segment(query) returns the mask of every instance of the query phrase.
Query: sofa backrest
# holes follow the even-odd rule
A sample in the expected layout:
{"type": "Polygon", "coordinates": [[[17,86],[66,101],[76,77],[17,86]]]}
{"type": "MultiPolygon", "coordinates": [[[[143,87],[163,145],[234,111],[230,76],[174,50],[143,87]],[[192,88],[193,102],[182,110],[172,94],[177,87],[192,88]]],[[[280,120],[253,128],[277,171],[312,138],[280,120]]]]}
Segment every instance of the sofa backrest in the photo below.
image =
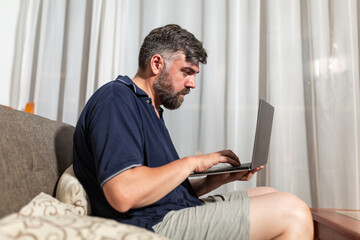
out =
{"type": "Polygon", "coordinates": [[[73,136],[74,127],[66,124],[51,120],[32,114],[7,108],[8,107],[0,106],[0,218],[10,213],[17,211],[42,191],[43,192],[54,195],[57,181],[66,168],[70,166],[72,162],[73,136]]]}

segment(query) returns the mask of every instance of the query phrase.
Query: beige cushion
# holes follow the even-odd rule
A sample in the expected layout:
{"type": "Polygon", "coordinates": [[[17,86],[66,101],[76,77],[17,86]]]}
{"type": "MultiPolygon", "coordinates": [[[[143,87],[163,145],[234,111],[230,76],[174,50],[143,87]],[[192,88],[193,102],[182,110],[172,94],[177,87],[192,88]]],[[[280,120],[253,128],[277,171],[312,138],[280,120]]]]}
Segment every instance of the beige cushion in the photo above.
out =
{"type": "Polygon", "coordinates": [[[56,198],[65,203],[70,204],[82,209],[83,215],[90,215],[91,209],[89,201],[85,190],[82,185],[75,176],[73,169],[73,165],[71,165],[62,175],[58,182],[56,194],[56,198]]]}
{"type": "Polygon", "coordinates": [[[70,204],[66,204],[61,202],[47,194],[41,193],[17,213],[12,214],[0,220],[0,239],[124,239],[128,240],[137,239],[147,239],[151,240],[166,239],[151,232],[144,229],[129,225],[119,223],[113,220],[96,217],[86,216],[80,216],[84,213],[78,211],[78,207],[70,204]]]}
{"type": "Polygon", "coordinates": [[[78,216],[85,215],[82,207],[79,207],[74,205],[63,203],[58,200],[50,195],[45,193],[41,193],[33,199],[17,213],[9,215],[15,217],[24,217],[47,216],[59,216],[74,215],[78,216]]]}

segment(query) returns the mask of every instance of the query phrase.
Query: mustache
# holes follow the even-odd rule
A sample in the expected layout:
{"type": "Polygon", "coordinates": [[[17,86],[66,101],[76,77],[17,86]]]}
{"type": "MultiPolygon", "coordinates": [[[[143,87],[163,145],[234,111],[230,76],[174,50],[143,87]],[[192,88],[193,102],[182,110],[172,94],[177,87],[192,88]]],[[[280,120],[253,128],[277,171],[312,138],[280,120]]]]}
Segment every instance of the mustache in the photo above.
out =
{"type": "Polygon", "coordinates": [[[183,94],[183,95],[191,93],[190,92],[190,88],[186,88],[177,93],[177,95],[179,95],[183,94]]]}

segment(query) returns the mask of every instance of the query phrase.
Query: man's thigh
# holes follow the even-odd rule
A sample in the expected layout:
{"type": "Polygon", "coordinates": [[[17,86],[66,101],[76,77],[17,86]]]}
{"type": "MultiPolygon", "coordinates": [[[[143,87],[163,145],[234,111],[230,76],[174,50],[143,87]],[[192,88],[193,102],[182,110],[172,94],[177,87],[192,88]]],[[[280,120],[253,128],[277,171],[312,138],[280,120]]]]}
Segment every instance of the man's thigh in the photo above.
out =
{"type": "Polygon", "coordinates": [[[249,216],[250,201],[246,191],[239,191],[230,193],[208,197],[203,199],[204,205],[170,212],[164,217],[163,221],[157,224],[153,228],[157,234],[173,239],[249,239],[250,235],[249,216]]]}

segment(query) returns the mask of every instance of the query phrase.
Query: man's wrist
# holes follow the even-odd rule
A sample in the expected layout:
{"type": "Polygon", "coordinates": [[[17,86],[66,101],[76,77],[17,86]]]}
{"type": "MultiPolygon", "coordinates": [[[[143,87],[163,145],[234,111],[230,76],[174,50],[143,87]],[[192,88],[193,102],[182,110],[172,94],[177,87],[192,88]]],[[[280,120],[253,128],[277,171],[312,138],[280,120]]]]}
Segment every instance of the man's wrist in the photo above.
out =
{"type": "Polygon", "coordinates": [[[196,168],[196,163],[193,158],[194,157],[185,157],[181,159],[185,164],[184,170],[185,169],[189,172],[189,176],[196,168]]]}

